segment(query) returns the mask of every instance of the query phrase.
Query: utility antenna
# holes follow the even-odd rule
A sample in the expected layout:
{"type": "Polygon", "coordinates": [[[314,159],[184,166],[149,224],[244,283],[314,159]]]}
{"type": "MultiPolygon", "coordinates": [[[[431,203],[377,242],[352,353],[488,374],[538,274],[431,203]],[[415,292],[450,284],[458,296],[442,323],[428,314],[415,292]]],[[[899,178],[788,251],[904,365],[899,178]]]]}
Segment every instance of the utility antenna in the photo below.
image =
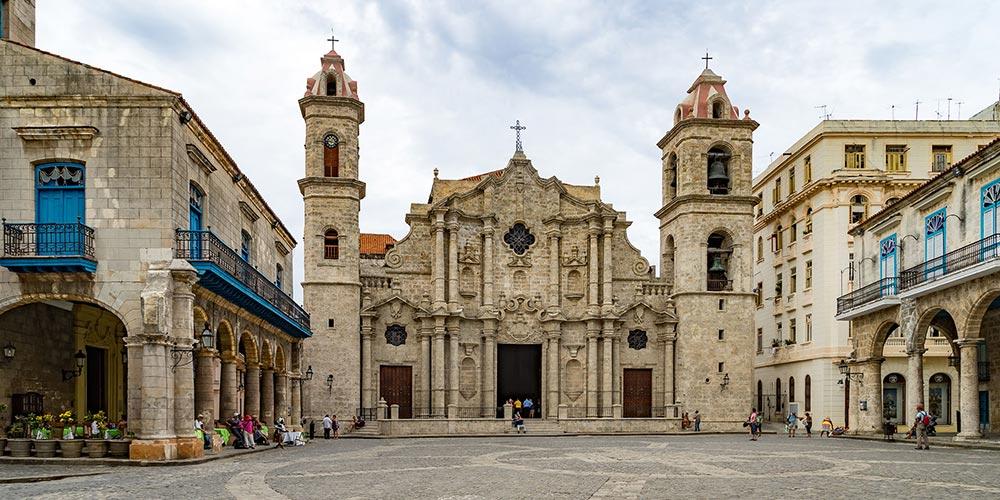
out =
{"type": "Polygon", "coordinates": [[[956,102],[957,108],[957,120],[961,120],[961,106],[963,103],[963,101],[958,101],[956,102]]]}
{"type": "Polygon", "coordinates": [[[891,120],[895,121],[893,120],[895,120],[894,114],[895,106],[894,104],[890,106],[891,116],[891,120]]]}
{"type": "Polygon", "coordinates": [[[773,162],[773,159],[774,153],[772,150],[769,155],[769,163],[773,162]]]}
{"type": "Polygon", "coordinates": [[[918,100],[914,102],[915,106],[915,120],[918,120],[919,118],[919,106],[921,103],[922,102],[918,100]]]}
{"type": "Polygon", "coordinates": [[[822,115],[821,115],[823,120],[829,120],[831,116],[831,115],[828,111],[828,107],[825,103],[824,105],[814,106],[814,108],[823,110],[822,111],[822,115]]]}
{"type": "Polygon", "coordinates": [[[950,114],[951,104],[953,99],[949,96],[947,99],[947,112],[946,119],[950,121],[950,114]]]}

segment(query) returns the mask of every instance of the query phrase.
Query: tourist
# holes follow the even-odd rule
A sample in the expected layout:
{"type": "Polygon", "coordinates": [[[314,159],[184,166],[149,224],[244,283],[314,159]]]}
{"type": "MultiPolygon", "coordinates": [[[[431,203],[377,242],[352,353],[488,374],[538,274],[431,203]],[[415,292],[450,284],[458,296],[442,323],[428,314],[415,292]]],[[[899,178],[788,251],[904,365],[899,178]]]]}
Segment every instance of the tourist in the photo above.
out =
{"type": "Polygon", "coordinates": [[[683,412],[682,417],[682,431],[691,427],[691,420],[690,420],[688,412],[683,412]]]}
{"type": "Polygon", "coordinates": [[[832,420],[829,416],[825,416],[821,423],[821,430],[820,437],[824,437],[824,434],[829,438],[833,429],[833,425],[832,420]]]}
{"type": "Polygon", "coordinates": [[[789,438],[794,438],[797,430],[799,417],[794,412],[790,412],[786,418],[786,427],[789,438]]]}
{"type": "Polygon", "coordinates": [[[284,419],[279,417],[276,422],[274,431],[273,438],[276,444],[275,447],[284,448],[285,433],[288,432],[284,423],[284,419]]]}
{"type": "Polygon", "coordinates": [[[757,412],[756,421],[756,435],[759,439],[762,434],[763,415],[763,411],[757,412]]]}
{"type": "Polygon", "coordinates": [[[231,418],[226,421],[226,426],[234,440],[234,448],[244,448],[248,447],[248,443],[244,438],[243,428],[241,422],[240,415],[237,411],[231,418]]]}
{"type": "Polygon", "coordinates": [[[333,428],[333,422],[328,413],[323,419],[324,439],[330,439],[330,435],[333,428]]]}
{"type": "Polygon", "coordinates": [[[263,431],[263,427],[267,424],[259,420],[256,416],[253,418],[254,428],[253,435],[255,444],[265,445],[269,445],[269,439],[263,431]]]}
{"type": "Polygon", "coordinates": [[[255,449],[254,434],[254,424],[253,419],[250,414],[245,414],[240,425],[246,448],[255,449]]]}
{"type": "Polygon", "coordinates": [[[700,413],[697,409],[694,416],[694,431],[696,432],[700,432],[701,430],[701,418],[702,418],[700,413]]]}
{"type": "Polygon", "coordinates": [[[914,426],[916,433],[917,445],[915,449],[919,450],[922,449],[929,450],[929,445],[927,433],[927,427],[930,422],[929,414],[924,409],[924,405],[921,403],[917,403],[916,408],[917,412],[915,417],[914,426]]]}
{"type": "Polygon", "coordinates": [[[522,408],[522,402],[520,399],[516,399],[513,404],[513,408],[515,412],[520,412],[522,408]]]}
{"type": "Polygon", "coordinates": [[[523,404],[524,409],[528,412],[528,418],[534,418],[535,414],[535,410],[533,401],[530,397],[526,398],[523,404]]]}
{"type": "Polygon", "coordinates": [[[195,418],[194,429],[202,431],[204,444],[204,449],[208,450],[212,449],[212,441],[210,433],[206,430],[203,421],[204,417],[201,413],[195,418]]]}
{"type": "Polygon", "coordinates": [[[751,413],[748,417],[746,423],[749,430],[750,440],[755,441],[758,439],[757,430],[758,414],[756,408],[752,408],[751,413]]]}
{"type": "Polygon", "coordinates": [[[352,415],[351,431],[355,431],[364,427],[366,423],[362,416],[356,416],[352,415]]]}
{"type": "Polygon", "coordinates": [[[811,439],[811,429],[813,424],[813,420],[809,412],[805,413],[804,425],[807,433],[807,437],[811,439]]]}
{"type": "Polygon", "coordinates": [[[336,439],[340,438],[339,437],[339,429],[340,425],[338,421],[337,416],[335,413],[332,417],[332,427],[333,437],[336,439]]]}
{"type": "Polygon", "coordinates": [[[520,412],[515,412],[512,419],[512,425],[518,433],[526,433],[523,419],[520,412]]]}

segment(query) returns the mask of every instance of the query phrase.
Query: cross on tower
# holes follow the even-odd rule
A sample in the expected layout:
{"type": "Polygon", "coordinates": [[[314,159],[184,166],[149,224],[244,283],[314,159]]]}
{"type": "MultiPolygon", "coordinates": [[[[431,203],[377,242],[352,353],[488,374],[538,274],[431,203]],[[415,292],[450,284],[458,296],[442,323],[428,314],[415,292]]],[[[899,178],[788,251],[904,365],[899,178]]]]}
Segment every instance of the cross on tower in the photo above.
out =
{"type": "Polygon", "coordinates": [[[709,56],[709,53],[706,49],[706,52],[705,57],[701,58],[701,59],[705,60],[705,69],[707,70],[709,67],[709,61],[714,58],[709,56]]]}
{"type": "Polygon", "coordinates": [[[333,34],[334,30],[332,29],[331,28],[332,35],[331,33],[331,38],[326,39],[331,42],[331,50],[335,50],[335,43],[340,40],[335,38],[335,34],[333,34]]]}
{"type": "Polygon", "coordinates": [[[510,127],[510,129],[515,130],[516,134],[516,152],[522,152],[521,131],[526,129],[526,127],[520,124],[519,120],[516,120],[515,125],[510,127]]]}

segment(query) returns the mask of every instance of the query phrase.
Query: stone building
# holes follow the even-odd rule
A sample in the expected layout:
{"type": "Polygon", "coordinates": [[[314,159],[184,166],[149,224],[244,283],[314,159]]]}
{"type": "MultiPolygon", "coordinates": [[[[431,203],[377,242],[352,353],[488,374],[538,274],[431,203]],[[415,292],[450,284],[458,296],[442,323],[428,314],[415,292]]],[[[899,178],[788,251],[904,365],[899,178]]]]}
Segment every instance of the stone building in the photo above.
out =
{"type": "Polygon", "coordinates": [[[1000,198],[1000,139],[994,140],[851,229],[856,245],[857,259],[866,277],[864,285],[838,299],[837,319],[850,323],[853,334],[851,356],[843,366],[860,387],[850,395],[851,428],[858,432],[877,432],[884,417],[893,409],[902,412],[904,420],[912,421],[916,403],[924,403],[931,413],[958,425],[958,439],[973,439],[998,430],[996,415],[1000,414],[1000,363],[993,361],[1000,350],[1000,235],[997,226],[997,202],[1000,198]],[[946,339],[948,366],[957,368],[957,372],[930,366],[926,357],[940,338],[946,339]],[[888,367],[892,340],[896,338],[904,339],[906,356],[906,367],[888,367]],[[889,380],[890,369],[901,372],[895,380],[889,380]]]}
{"type": "Polygon", "coordinates": [[[259,414],[266,420],[300,414],[299,365],[302,341],[310,335],[309,317],[290,297],[294,238],[200,118],[180,94],[34,48],[33,1],[2,1],[4,37],[0,42],[0,210],[3,221],[3,253],[0,257],[0,343],[6,355],[0,362],[0,401],[13,411],[2,416],[5,425],[16,414],[75,411],[78,417],[102,410],[114,421],[127,417],[133,458],[164,459],[200,456],[203,448],[192,432],[194,415],[203,412],[209,421],[238,411],[259,414]]]}
{"type": "Polygon", "coordinates": [[[736,429],[747,411],[750,394],[753,295],[750,291],[751,163],[751,135],[757,124],[747,116],[740,119],[724,90],[724,81],[706,68],[679,106],[674,126],[659,143],[664,171],[663,208],[657,213],[664,241],[662,276],[656,276],[649,263],[627,240],[628,218],[601,198],[599,184],[577,185],[541,175],[519,145],[504,168],[460,180],[434,177],[427,203],[413,203],[405,217],[411,230],[402,239],[360,233],[358,215],[365,192],[358,160],[358,130],[365,117],[356,82],[346,75],[343,59],[333,50],[322,57],[320,70],[307,81],[306,93],[299,103],[306,126],[306,176],[299,181],[305,204],[303,302],[313,318],[316,333],[304,354],[317,375],[309,384],[308,416],[363,414],[384,420],[383,403],[398,420],[380,421],[382,432],[413,434],[510,428],[502,418],[504,401],[533,399],[537,414],[567,430],[676,430],[681,412],[699,410],[713,429],[736,429]]]}
{"type": "MultiPolygon", "coordinates": [[[[1000,122],[979,120],[824,120],[792,145],[754,180],[753,194],[759,198],[754,226],[755,257],[753,287],[758,295],[756,315],[755,404],[765,410],[768,419],[782,420],[793,406],[818,418],[831,417],[836,425],[851,425],[846,408],[857,381],[844,380],[835,365],[851,351],[849,323],[836,321],[836,297],[853,290],[869,276],[858,261],[869,257],[858,251],[856,239],[845,235],[852,226],[913,190],[931,176],[950,167],[953,158],[963,158],[1000,134],[1000,122]]],[[[930,337],[926,359],[928,365],[927,380],[938,373],[953,378],[958,374],[946,364],[949,351],[943,337],[930,337]]],[[[901,337],[892,337],[886,350],[886,376],[905,386],[905,347],[901,337]]],[[[900,422],[905,413],[892,411],[889,417],[900,422]]],[[[943,419],[940,424],[950,424],[952,419],[943,419]]]]}

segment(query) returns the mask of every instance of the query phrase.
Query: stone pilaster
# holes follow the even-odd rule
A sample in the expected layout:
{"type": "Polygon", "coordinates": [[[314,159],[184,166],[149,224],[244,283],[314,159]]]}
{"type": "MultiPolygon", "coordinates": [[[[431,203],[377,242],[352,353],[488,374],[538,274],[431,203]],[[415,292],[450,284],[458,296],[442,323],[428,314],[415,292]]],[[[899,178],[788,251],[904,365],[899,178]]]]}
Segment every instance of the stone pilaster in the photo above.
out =
{"type": "Polygon", "coordinates": [[[593,314],[599,306],[599,282],[598,237],[601,232],[596,221],[591,221],[591,225],[588,232],[589,238],[589,252],[588,261],[589,265],[588,276],[588,308],[593,314]]]}
{"type": "Polygon", "coordinates": [[[612,289],[613,267],[613,219],[609,218],[604,220],[603,239],[603,254],[602,258],[603,268],[601,275],[603,284],[602,291],[602,303],[605,309],[610,309],[613,305],[613,293],[612,289]]]}
{"type": "Polygon", "coordinates": [[[270,424],[274,422],[274,404],[275,400],[274,395],[274,368],[266,367],[261,370],[262,374],[261,383],[261,410],[259,419],[270,424]]]}
{"type": "Polygon", "coordinates": [[[364,408],[372,408],[374,404],[373,393],[373,384],[372,377],[373,373],[372,346],[373,328],[371,324],[372,319],[368,317],[362,317],[361,340],[362,357],[361,390],[361,406],[364,408]]]}
{"type": "Polygon", "coordinates": [[[959,391],[960,389],[961,432],[956,436],[956,440],[968,440],[983,438],[979,426],[979,389],[978,366],[978,345],[983,342],[983,338],[964,338],[954,341],[960,350],[959,391]]]}
{"type": "Polygon", "coordinates": [[[449,341],[450,362],[448,368],[448,390],[447,405],[459,405],[459,393],[458,389],[459,379],[459,366],[462,355],[460,351],[459,341],[460,335],[458,322],[450,324],[447,329],[449,341]]]}
{"type": "Polygon", "coordinates": [[[548,297],[549,311],[557,314],[561,307],[560,278],[560,245],[561,233],[557,225],[548,231],[549,262],[548,293],[548,297]]]}
{"type": "Polygon", "coordinates": [[[856,384],[859,401],[867,401],[867,411],[860,411],[856,426],[856,431],[862,433],[876,433],[881,432],[883,423],[882,392],[882,376],[881,365],[885,358],[874,358],[863,361],[859,361],[851,368],[852,372],[859,370],[863,375],[862,380],[856,384]]]}
{"type": "MultiPolygon", "coordinates": [[[[496,384],[496,370],[495,366],[496,354],[496,329],[495,320],[487,319],[483,321],[482,343],[483,341],[481,368],[482,366],[482,373],[480,379],[482,386],[481,390],[483,402],[482,408],[492,408],[497,405],[496,384]]],[[[484,410],[484,417],[495,417],[497,412],[484,410]]]]}
{"type": "MultiPolygon", "coordinates": [[[[674,358],[674,348],[676,340],[676,336],[672,334],[668,335],[661,334],[658,339],[661,352],[659,363],[662,376],[662,404],[665,408],[671,406],[675,403],[674,386],[675,373],[674,358]]],[[[665,413],[666,417],[672,414],[665,413]]]]}
{"type": "Polygon", "coordinates": [[[136,334],[125,336],[125,344],[128,351],[128,358],[129,362],[127,366],[129,380],[127,398],[127,413],[129,430],[139,436],[144,435],[143,426],[143,403],[142,399],[143,393],[141,385],[143,379],[144,339],[143,335],[136,334]]]}
{"type": "Polygon", "coordinates": [[[448,249],[448,303],[450,311],[456,311],[459,307],[459,282],[458,259],[458,247],[459,225],[457,221],[457,215],[453,213],[449,217],[447,225],[449,238],[448,249]]]}
{"type": "Polygon", "coordinates": [[[621,364],[621,349],[621,338],[617,334],[613,337],[612,344],[612,404],[622,404],[621,393],[621,379],[622,375],[621,364]]]}
{"type": "Polygon", "coordinates": [[[483,238],[484,243],[483,248],[483,303],[484,309],[488,311],[492,310],[494,295],[494,268],[493,257],[494,235],[494,219],[491,217],[483,217],[483,238]]]}
{"type": "Polygon", "coordinates": [[[558,418],[558,407],[560,403],[560,389],[559,376],[561,363],[560,356],[560,335],[559,324],[555,322],[555,328],[548,333],[548,370],[547,381],[548,391],[546,400],[544,402],[545,415],[549,418],[558,418]]]}
{"type": "Polygon", "coordinates": [[[432,354],[433,360],[431,364],[432,373],[431,416],[444,416],[445,400],[445,329],[443,324],[435,325],[432,354]]]}
{"type": "Polygon", "coordinates": [[[288,378],[285,373],[276,373],[275,376],[273,417],[271,423],[276,422],[278,418],[284,418],[288,422],[288,403],[287,394],[288,390],[287,386],[288,378]]]}
{"type": "Polygon", "coordinates": [[[260,381],[261,375],[259,363],[247,363],[246,368],[244,395],[244,412],[253,415],[260,415],[261,410],[260,395],[260,381]]]}
{"type": "Polygon", "coordinates": [[[602,411],[602,416],[608,415],[611,410],[612,400],[612,387],[613,349],[612,345],[613,341],[613,330],[609,330],[606,324],[602,335],[601,372],[601,394],[600,398],[602,411]]]}
{"type": "Polygon", "coordinates": [[[290,380],[290,385],[291,413],[289,423],[294,431],[301,429],[302,416],[301,395],[301,381],[299,376],[293,376],[290,380]]]}
{"type": "Polygon", "coordinates": [[[222,360],[220,382],[220,418],[224,420],[228,418],[239,411],[238,392],[238,377],[236,360],[231,353],[223,353],[222,360]]]}
{"type": "Polygon", "coordinates": [[[599,331],[596,321],[588,322],[587,343],[587,356],[586,360],[587,364],[587,417],[593,417],[597,415],[598,399],[598,367],[599,365],[597,343],[599,335],[599,331]]]}
{"type": "MultiPolygon", "coordinates": [[[[197,271],[186,261],[176,260],[171,263],[171,276],[173,280],[172,301],[172,324],[171,335],[176,353],[180,356],[179,361],[173,368],[173,421],[174,432],[178,438],[195,438],[193,424],[195,417],[194,376],[193,370],[194,354],[194,337],[193,312],[194,294],[191,286],[197,279],[197,271]]],[[[201,446],[192,447],[188,444],[178,448],[179,458],[191,458],[204,454],[201,446]]]]}
{"type": "Polygon", "coordinates": [[[420,384],[417,394],[417,410],[418,416],[424,417],[429,416],[432,404],[431,399],[431,341],[433,337],[433,329],[422,327],[420,333],[419,339],[420,345],[420,359],[419,368],[420,384]]]}
{"type": "Polygon", "coordinates": [[[435,310],[446,306],[445,293],[445,237],[444,233],[445,229],[444,212],[436,212],[433,226],[434,230],[434,255],[432,263],[432,279],[434,287],[433,306],[435,310]]]}

